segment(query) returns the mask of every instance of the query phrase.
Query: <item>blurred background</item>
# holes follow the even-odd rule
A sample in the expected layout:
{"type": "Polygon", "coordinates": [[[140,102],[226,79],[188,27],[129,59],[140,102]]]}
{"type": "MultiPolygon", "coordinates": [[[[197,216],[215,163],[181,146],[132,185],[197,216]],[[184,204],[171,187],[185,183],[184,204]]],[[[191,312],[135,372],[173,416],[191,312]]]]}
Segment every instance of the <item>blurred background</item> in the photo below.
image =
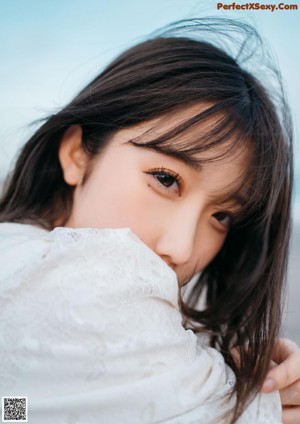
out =
{"type": "MultiPolygon", "coordinates": [[[[299,156],[300,144],[299,139],[300,117],[300,81],[299,77],[300,63],[300,29],[299,20],[300,10],[285,10],[223,11],[217,9],[217,1],[213,0],[150,0],[125,0],[42,0],[1,0],[0,5],[0,54],[1,58],[0,79],[0,186],[11,166],[17,151],[38,126],[32,122],[55,111],[65,104],[112,59],[126,48],[138,42],[152,31],[175,20],[193,17],[216,16],[239,19],[252,23],[269,42],[282,72],[285,86],[293,114],[295,130],[296,184],[294,200],[294,225],[288,284],[289,288],[284,317],[283,334],[294,339],[300,344],[300,280],[300,163],[299,156]]],[[[276,0],[260,0],[261,4],[276,4],[276,0]]],[[[296,0],[287,0],[285,4],[297,4],[296,0]]],[[[233,0],[221,0],[228,5],[233,0]]]]}

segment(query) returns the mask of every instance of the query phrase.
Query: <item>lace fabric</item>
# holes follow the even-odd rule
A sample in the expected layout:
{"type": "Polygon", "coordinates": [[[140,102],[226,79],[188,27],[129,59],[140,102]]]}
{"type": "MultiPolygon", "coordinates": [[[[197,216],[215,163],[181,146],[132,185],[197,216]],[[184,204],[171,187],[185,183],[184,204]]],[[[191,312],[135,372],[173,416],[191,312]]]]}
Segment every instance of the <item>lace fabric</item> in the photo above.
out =
{"type": "MultiPolygon", "coordinates": [[[[178,287],[176,275],[171,268],[128,229],[79,229],[57,228],[51,232],[20,224],[0,224],[0,319],[0,390],[1,396],[28,396],[29,423],[113,423],[196,423],[215,424],[228,422],[226,415],[234,403],[227,398],[235,379],[233,372],[225,363],[220,353],[206,345],[205,339],[184,328],[178,305],[178,287]]],[[[274,424],[282,422],[279,394],[258,396],[239,419],[240,424],[274,424]]]]}

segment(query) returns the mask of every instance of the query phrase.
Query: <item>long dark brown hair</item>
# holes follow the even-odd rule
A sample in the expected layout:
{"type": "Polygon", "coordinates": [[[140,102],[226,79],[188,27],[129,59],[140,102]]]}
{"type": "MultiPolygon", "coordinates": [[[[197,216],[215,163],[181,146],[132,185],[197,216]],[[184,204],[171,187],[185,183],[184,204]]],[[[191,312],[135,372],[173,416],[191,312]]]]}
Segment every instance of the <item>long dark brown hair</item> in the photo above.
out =
{"type": "MultiPolygon", "coordinates": [[[[282,294],[286,271],[290,230],[290,209],[292,185],[292,133],[288,109],[284,100],[280,76],[277,70],[264,63],[264,72],[255,77],[246,67],[248,60],[261,44],[260,38],[251,26],[226,20],[200,19],[178,22],[147,40],[131,48],[117,58],[75,97],[65,108],[49,117],[25,145],[20,153],[0,203],[0,222],[32,223],[51,230],[58,219],[63,226],[71,213],[73,189],[65,183],[58,157],[58,148],[65,130],[73,125],[80,125],[83,131],[82,146],[91,158],[100,153],[115,132],[135,124],[181,110],[191,105],[206,103],[206,110],[194,114],[166,133],[142,144],[148,148],[193,161],[196,153],[212,150],[217,146],[225,146],[222,156],[229,155],[235,148],[249,148],[249,164],[240,183],[244,204],[240,217],[232,226],[220,252],[201,274],[189,298],[181,303],[182,312],[187,322],[193,323],[194,331],[205,331],[211,336],[211,345],[219,350],[236,373],[236,383],[233,390],[237,400],[231,423],[235,421],[252,398],[258,392],[267,373],[275,340],[278,335],[281,317],[282,294]],[[198,310],[195,305],[200,295],[206,293],[205,309],[198,310]],[[235,363],[231,349],[239,346],[240,357],[239,366],[235,363]],[[206,131],[196,130],[207,120],[215,122],[206,131]],[[276,82],[268,88],[261,82],[270,78],[276,82]],[[240,46],[236,51],[228,51],[233,44],[240,46]],[[218,45],[210,40],[217,33],[218,45]]],[[[141,145],[140,139],[131,141],[137,145],[141,145]]],[[[257,71],[263,60],[258,60],[257,71]]],[[[210,157],[217,162],[219,157],[210,157]]]]}

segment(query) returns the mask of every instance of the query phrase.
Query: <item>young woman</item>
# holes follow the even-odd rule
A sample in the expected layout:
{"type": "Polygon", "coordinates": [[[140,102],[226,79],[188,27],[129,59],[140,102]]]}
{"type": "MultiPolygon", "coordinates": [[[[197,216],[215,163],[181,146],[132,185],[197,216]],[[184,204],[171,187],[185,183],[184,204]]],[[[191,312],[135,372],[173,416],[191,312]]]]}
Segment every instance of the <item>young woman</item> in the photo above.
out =
{"type": "MultiPolygon", "coordinates": [[[[237,59],[209,42],[168,32],[127,50],[111,64],[62,110],[48,119],[22,149],[0,204],[2,263],[3,362],[7,364],[2,395],[28,393],[32,422],[87,422],[232,422],[281,423],[278,395],[257,395],[264,382],[266,391],[281,389],[285,423],[299,420],[299,350],[290,341],[276,342],[280,324],[281,300],[286,269],[290,226],[290,204],[292,185],[292,154],[290,122],[279,84],[275,103],[262,82],[244,68],[237,59]],[[182,297],[181,290],[194,277],[189,296],[182,297]],[[265,382],[272,359],[282,364],[273,369],[265,382]]],[[[190,29],[215,31],[220,21],[196,21],[183,24],[190,29]]],[[[251,28],[231,22],[231,28],[247,36],[256,34],[251,28]]]]}

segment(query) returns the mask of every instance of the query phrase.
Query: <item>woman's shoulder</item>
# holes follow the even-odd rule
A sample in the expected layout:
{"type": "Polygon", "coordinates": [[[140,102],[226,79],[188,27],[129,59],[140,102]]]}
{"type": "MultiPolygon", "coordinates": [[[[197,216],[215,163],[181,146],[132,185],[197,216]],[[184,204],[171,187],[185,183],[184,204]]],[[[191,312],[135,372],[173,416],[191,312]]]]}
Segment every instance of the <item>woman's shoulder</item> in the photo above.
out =
{"type": "Polygon", "coordinates": [[[9,222],[0,223],[0,243],[3,243],[20,239],[24,239],[38,236],[43,235],[48,233],[48,231],[40,227],[34,225],[28,224],[9,222]]]}
{"type": "Polygon", "coordinates": [[[22,249],[28,250],[28,242],[31,246],[49,234],[48,231],[37,226],[27,224],[15,223],[0,223],[0,254],[2,258],[11,251],[16,251],[16,259],[17,257],[17,250],[22,249]]]}
{"type": "Polygon", "coordinates": [[[0,226],[0,282],[10,276],[15,272],[23,268],[27,264],[31,262],[32,258],[36,257],[38,253],[43,249],[43,237],[48,234],[48,231],[36,226],[26,224],[14,223],[1,223],[0,226]]]}

